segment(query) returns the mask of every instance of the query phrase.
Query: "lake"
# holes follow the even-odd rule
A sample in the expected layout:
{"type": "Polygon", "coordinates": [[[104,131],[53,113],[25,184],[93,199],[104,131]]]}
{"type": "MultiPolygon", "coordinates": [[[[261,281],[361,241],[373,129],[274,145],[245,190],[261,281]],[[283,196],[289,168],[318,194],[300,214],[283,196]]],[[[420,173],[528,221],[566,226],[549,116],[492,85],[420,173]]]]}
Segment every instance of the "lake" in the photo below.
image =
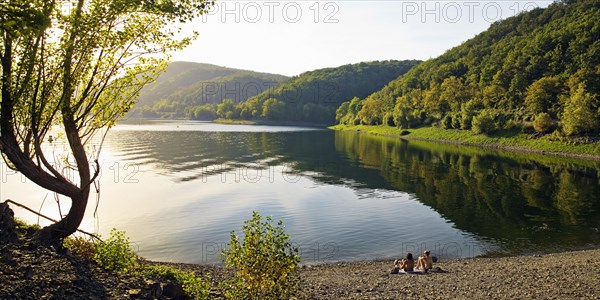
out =
{"type": "MultiPolygon", "coordinates": [[[[472,147],[405,140],[357,133],[293,127],[234,125],[178,121],[119,124],[108,133],[100,159],[102,170],[98,186],[100,192],[98,205],[93,193],[82,228],[107,235],[112,227],[126,231],[140,255],[153,260],[177,262],[217,264],[221,262],[220,251],[226,247],[232,230],[241,233],[241,225],[256,211],[283,221],[295,245],[299,247],[304,264],[338,261],[402,257],[405,252],[421,253],[425,248],[442,258],[535,253],[596,246],[600,245],[600,162],[489,150],[472,147]]],[[[38,188],[3,165],[0,192],[2,199],[10,198],[55,217],[68,209],[68,201],[38,188]]],[[[37,222],[37,217],[15,207],[17,216],[30,222],[37,222]]]]}

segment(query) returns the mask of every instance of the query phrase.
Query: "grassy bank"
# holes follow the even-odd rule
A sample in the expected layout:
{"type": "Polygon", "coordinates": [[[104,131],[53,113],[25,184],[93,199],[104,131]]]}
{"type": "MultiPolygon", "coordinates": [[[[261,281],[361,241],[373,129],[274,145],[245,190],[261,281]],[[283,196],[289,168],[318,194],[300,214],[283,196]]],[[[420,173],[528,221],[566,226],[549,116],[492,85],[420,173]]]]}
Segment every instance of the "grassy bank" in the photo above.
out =
{"type": "Polygon", "coordinates": [[[222,124],[226,124],[249,125],[257,125],[280,126],[288,126],[309,127],[324,128],[328,126],[327,124],[319,124],[308,122],[289,121],[283,120],[276,121],[272,120],[249,120],[231,119],[219,118],[211,122],[222,124]]]}
{"type": "Polygon", "coordinates": [[[392,136],[407,139],[412,139],[427,140],[450,143],[454,143],[478,146],[500,149],[535,152],[560,155],[571,156],[600,160],[600,142],[585,142],[581,140],[560,141],[552,140],[547,136],[537,138],[533,138],[528,134],[523,133],[517,130],[509,130],[499,131],[490,135],[476,134],[470,131],[438,128],[434,127],[425,127],[405,130],[394,127],[380,125],[376,126],[354,125],[356,126],[342,125],[337,125],[328,128],[335,130],[350,131],[359,131],[377,135],[392,136]]]}
{"type": "Polygon", "coordinates": [[[231,119],[219,118],[217,119],[212,121],[213,123],[224,124],[247,125],[257,125],[259,124],[255,121],[247,120],[231,119]]]}

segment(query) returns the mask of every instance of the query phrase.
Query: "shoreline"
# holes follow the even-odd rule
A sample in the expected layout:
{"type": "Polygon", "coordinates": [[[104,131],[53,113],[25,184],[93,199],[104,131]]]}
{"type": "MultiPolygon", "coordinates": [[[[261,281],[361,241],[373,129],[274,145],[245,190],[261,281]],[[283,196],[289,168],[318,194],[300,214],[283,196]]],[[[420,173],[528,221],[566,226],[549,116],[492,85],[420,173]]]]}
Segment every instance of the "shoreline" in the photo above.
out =
{"type": "MultiPolygon", "coordinates": [[[[424,274],[389,274],[394,260],[371,260],[347,262],[335,262],[301,266],[299,270],[301,281],[298,299],[397,299],[401,297],[411,299],[466,299],[513,299],[518,298],[525,299],[536,298],[553,299],[576,298],[600,298],[600,286],[597,282],[600,272],[600,246],[590,249],[538,254],[501,257],[481,257],[442,259],[433,265],[442,268],[443,273],[431,272],[424,274]]],[[[162,264],[176,267],[209,277],[213,283],[215,299],[224,299],[214,284],[230,278],[234,272],[221,266],[155,262],[147,262],[151,264],[162,264]]]]}
{"type": "Polygon", "coordinates": [[[382,133],[375,130],[361,130],[361,128],[353,128],[354,126],[348,126],[348,128],[341,128],[337,125],[328,127],[330,129],[336,131],[342,131],[355,132],[361,134],[370,134],[376,136],[381,136],[393,138],[397,138],[409,141],[411,140],[422,141],[445,144],[466,146],[475,147],[486,149],[497,150],[530,154],[535,154],[549,156],[554,156],[600,162],[600,153],[596,154],[573,153],[556,151],[544,150],[523,146],[510,146],[497,143],[481,144],[483,143],[474,143],[460,140],[442,139],[415,136],[411,136],[412,131],[407,134],[395,133],[382,133]]]}
{"type": "Polygon", "coordinates": [[[318,124],[306,122],[283,121],[279,121],[261,120],[260,119],[254,120],[230,119],[219,118],[208,122],[219,124],[234,125],[253,125],[276,126],[304,127],[328,129],[329,124],[318,124]]]}
{"type": "MultiPolygon", "coordinates": [[[[600,287],[597,283],[600,273],[600,245],[593,249],[567,251],[540,255],[534,254],[503,257],[484,257],[441,259],[433,265],[439,267],[445,272],[430,272],[426,274],[389,274],[394,260],[374,260],[347,262],[333,262],[299,267],[299,290],[294,299],[445,299],[600,299],[600,287]]],[[[143,277],[137,272],[114,273],[103,269],[95,263],[77,258],[72,253],[36,246],[23,242],[4,245],[0,261],[0,282],[10,282],[10,285],[0,285],[0,299],[35,299],[48,298],[71,299],[126,299],[131,298],[154,299],[173,299],[165,294],[156,294],[156,285],[164,287],[171,282],[167,279],[143,277]]],[[[226,299],[221,283],[233,277],[235,271],[222,266],[148,261],[140,257],[140,264],[172,267],[181,271],[193,273],[207,282],[209,299],[226,299]]]]}
{"type": "MultiPolygon", "coordinates": [[[[347,262],[330,262],[299,266],[299,291],[294,299],[441,299],[600,299],[600,285],[596,284],[600,276],[600,244],[589,244],[581,247],[567,248],[560,252],[540,254],[536,253],[498,257],[440,258],[433,266],[442,268],[442,272],[429,272],[425,274],[391,274],[393,259],[377,259],[347,262]]],[[[180,298],[185,296],[170,296],[177,286],[181,287],[182,281],[163,275],[158,277],[145,275],[142,270],[150,266],[167,267],[161,269],[185,273],[202,282],[202,294],[211,299],[225,299],[225,287],[221,284],[233,278],[235,270],[224,266],[150,261],[139,256],[139,267],[125,272],[117,273],[105,270],[93,260],[85,259],[65,250],[38,246],[31,242],[26,234],[33,232],[20,226],[17,232],[7,221],[4,225],[3,246],[0,252],[0,282],[10,282],[10,285],[0,285],[0,299],[40,299],[44,298],[71,299],[123,299],[127,298],[160,299],[180,298]],[[166,288],[170,285],[169,296],[166,288]]],[[[396,259],[407,254],[398,252],[396,259]]],[[[421,253],[413,252],[415,260],[421,253]]]]}
{"type": "MultiPolygon", "coordinates": [[[[382,135],[380,136],[394,137],[406,140],[412,140],[423,141],[455,145],[460,145],[483,148],[487,149],[508,151],[552,156],[558,156],[568,158],[573,158],[594,161],[600,161],[600,155],[584,154],[548,151],[516,146],[506,146],[498,144],[494,144],[484,145],[460,141],[437,139],[419,137],[415,137],[407,135],[403,136],[399,135],[382,135]]],[[[358,132],[370,134],[374,134],[375,133],[356,131],[358,132]]]]}
{"type": "MultiPolygon", "coordinates": [[[[407,130],[408,134],[404,134],[400,131],[396,133],[392,133],[376,132],[381,125],[374,126],[356,125],[352,126],[348,125],[336,125],[330,126],[326,124],[316,124],[300,122],[282,122],[259,120],[245,120],[223,119],[219,118],[211,121],[199,121],[203,122],[228,125],[253,125],[276,126],[308,127],[315,128],[327,129],[335,131],[344,131],[381,136],[406,140],[412,140],[454,145],[461,145],[481,148],[484,149],[499,150],[520,153],[578,159],[590,161],[600,162],[600,149],[598,154],[580,153],[576,153],[538,149],[525,146],[516,146],[504,145],[496,142],[484,143],[478,143],[452,139],[444,139],[411,135],[415,129],[411,129],[407,130]]],[[[184,119],[168,119],[171,121],[196,121],[184,119]]],[[[166,119],[141,119],[144,120],[168,120],[166,119]]],[[[385,130],[400,130],[391,127],[385,130]]],[[[494,138],[489,138],[490,142],[494,138]]],[[[594,142],[600,144],[600,142],[594,142]]]]}

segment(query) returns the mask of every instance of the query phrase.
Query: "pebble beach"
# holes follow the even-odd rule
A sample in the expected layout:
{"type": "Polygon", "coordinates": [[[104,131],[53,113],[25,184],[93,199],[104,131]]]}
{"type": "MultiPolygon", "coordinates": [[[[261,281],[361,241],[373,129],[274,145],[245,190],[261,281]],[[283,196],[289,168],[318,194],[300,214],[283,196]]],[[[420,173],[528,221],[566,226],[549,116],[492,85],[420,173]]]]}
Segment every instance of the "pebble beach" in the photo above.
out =
{"type": "MultiPolygon", "coordinates": [[[[300,292],[292,299],[600,299],[600,249],[583,250],[539,255],[488,258],[440,259],[434,266],[440,267],[444,272],[429,272],[425,274],[390,274],[394,260],[363,261],[330,263],[314,265],[301,265],[300,270],[300,292]]],[[[156,284],[132,273],[113,273],[103,270],[96,264],[76,258],[67,252],[58,253],[48,248],[38,247],[30,243],[0,244],[0,299],[175,299],[164,295],[151,292],[156,284]]],[[[233,270],[218,266],[144,261],[145,264],[169,265],[191,272],[210,281],[210,299],[225,299],[219,283],[232,277],[233,270]]]]}
{"type": "MultiPolygon", "coordinates": [[[[591,249],[539,255],[484,258],[483,257],[443,260],[433,264],[446,272],[440,273],[430,272],[426,274],[390,274],[394,260],[344,262],[302,266],[300,271],[301,281],[301,290],[296,299],[524,299],[600,299],[600,249],[591,249]]],[[[201,265],[176,264],[178,267],[209,275],[215,284],[231,276],[231,272],[221,267],[201,265]]],[[[213,295],[217,299],[223,299],[218,290],[213,295]]]]}
{"type": "Polygon", "coordinates": [[[434,265],[441,267],[447,273],[407,274],[390,274],[392,261],[373,261],[318,265],[303,267],[301,274],[303,281],[301,299],[600,299],[600,249],[595,249],[530,256],[521,256],[494,258],[475,258],[443,260],[434,265]]]}

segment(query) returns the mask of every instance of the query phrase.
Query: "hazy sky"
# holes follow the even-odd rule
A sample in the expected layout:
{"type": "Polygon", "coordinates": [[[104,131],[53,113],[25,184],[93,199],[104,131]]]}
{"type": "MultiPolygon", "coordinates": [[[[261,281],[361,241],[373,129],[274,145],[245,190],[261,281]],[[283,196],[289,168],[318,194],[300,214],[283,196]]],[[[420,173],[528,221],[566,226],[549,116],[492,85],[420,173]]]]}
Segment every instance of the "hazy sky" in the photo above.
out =
{"type": "Polygon", "coordinates": [[[192,46],[174,55],[173,60],[201,62],[236,68],[289,75],[296,75],[305,71],[363,61],[382,60],[426,59],[435,57],[471,38],[488,28],[493,22],[510,17],[524,10],[548,6],[553,1],[527,1],[515,0],[493,1],[376,1],[353,0],[337,1],[237,1],[218,1],[209,14],[193,22],[190,27],[200,32],[200,37],[192,46]]]}

